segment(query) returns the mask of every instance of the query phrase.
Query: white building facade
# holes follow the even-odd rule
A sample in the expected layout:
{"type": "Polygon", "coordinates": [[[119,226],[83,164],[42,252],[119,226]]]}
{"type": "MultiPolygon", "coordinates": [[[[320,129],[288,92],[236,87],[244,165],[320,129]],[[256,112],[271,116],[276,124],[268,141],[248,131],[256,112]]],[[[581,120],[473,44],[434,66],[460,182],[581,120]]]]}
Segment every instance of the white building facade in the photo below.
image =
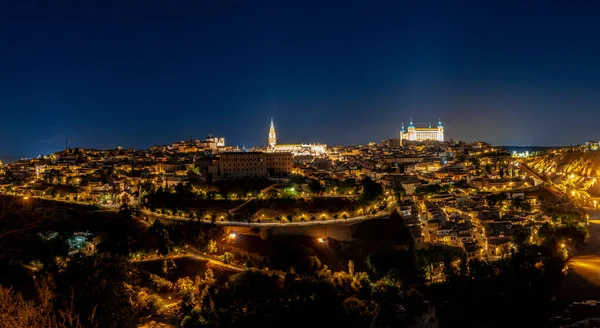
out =
{"type": "Polygon", "coordinates": [[[400,134],[400,144],[403,140],[414,141],[444,141],[444,128],[442,124],[440,119],[437,127],[431,127],[431,123],[428,128],[417,128],[413,125],[412,118],[408,127],[405,131],[403,122],[402,127],[400,134]]]}

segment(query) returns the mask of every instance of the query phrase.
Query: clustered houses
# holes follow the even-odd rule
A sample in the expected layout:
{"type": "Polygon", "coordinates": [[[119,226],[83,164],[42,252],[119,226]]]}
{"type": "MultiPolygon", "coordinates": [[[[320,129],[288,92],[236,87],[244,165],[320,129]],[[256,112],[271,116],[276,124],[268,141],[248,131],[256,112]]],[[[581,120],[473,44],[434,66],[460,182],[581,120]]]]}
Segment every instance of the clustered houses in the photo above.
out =
{"type": "Polygon", "coordinates": [[[29,160],[23,160],[0,167],[0,191],[11,193],[110,204],[135,203],[147,184],[167,188],[195,179],[203,181],[244,177],[283,177],[293,173],[317,180],[324,186],[327,193],[343,193],[350,195],[358,190],[351,188],[337,189],[336,181],[369,177],[400,196],[400,213],[408,230],[412,233],[415,245],[422,248],[437,244],[461,248],[469,259],[484,257],[500,258],[513,249],[512,240],[517,229],[548,218],[540,217],[538,201],[532,193],[538,188],[533,180],[525,178],[515,161],[506,151],[492,148],[489,144],[475,143],[427,141],[421,142],[394,139],[364,145],[328,147],[326,152],[299,153],[295,154],[275,151],[247,151],[225,146],[224,139],[209,135],[204,141],[192,140],[140,150],[118,148],[111,150],[69,149],[51,155],[29,160]]]}
{"type": "Polygon", "coordinates": [[[485,257],[491,259],[501,258],[513,249],[512,239],[517,228],[539,223],[543,219],[537,208],[538,202],[536,197],[530,197],[529,193],[538,190],[533,180],[525,178],[508,153],[494,148],[485,143],[423,142],[416,143],[404,140],[401,148],[397,140],[390,140],[380,143],[346,147],[330,147],[327,156],[311,157],[295,157],[295,173],[321,180],[370,177],[390,189],[401,190],[404,195],[400,210],[406,226],[412,234],[416,247],[424,248],[437,244],[463,249],[468,260],[485,257]],[[527,205],[515,210],[512,202],[518,197],[527,205]],[[503,195],[500,201],[493,204],[488,200],[495,195],[503,195]]]}
{"type": "MultiPolygon", "coordinates": [[[[392,163],[403,163],[402,167],[395,171],[388,169],[387,173],[378,176],[381,182],[389,187],[400,188],[410,197],[406,197],[401,212],[405,224],[411,232],[416,247],[425,248],[432,245],[439,244],[462,249],[466,255],[467,260],[482,258],[494,259],[502,258],[515,248],[512,239],[520,226],[525,226],[529,229],[546,219],[539,213],[537,196],[532,196],[537,189],[533,181],[524,177],[508,155],[497,151],[485,144],[459,144],[440,147],[439,143],[430,145],[418,145],[413,148],[411,156],[396,154],[392,163]]],[[[390,163],[390,154],[383,157],[384,163],[374,164],[385,167],[385,163],[390,163]]]]}
{"type": "Polygon", "coordinates": [[[204,141],[194,140],[184,141],[165,146],[155,146],[146,150],[122,149],[100,150],[79,148],[69,149],[45,156],[23,160],[1,166],[0,175],[0,192],[29,196],[52,197],[65,200],[116,205],[126,203],[131,204],[137,202],[141,190],[146,186],[169,188],[191,180],[215,180],[221,178],[250,177],[279,177],[291,174],[293,167],[292,155],[288,153],[253,153],[224,145],[224,139],[209,135],[204,141]],[[234,163],[230,163],[230,158],[235,158],[234,163]]]}

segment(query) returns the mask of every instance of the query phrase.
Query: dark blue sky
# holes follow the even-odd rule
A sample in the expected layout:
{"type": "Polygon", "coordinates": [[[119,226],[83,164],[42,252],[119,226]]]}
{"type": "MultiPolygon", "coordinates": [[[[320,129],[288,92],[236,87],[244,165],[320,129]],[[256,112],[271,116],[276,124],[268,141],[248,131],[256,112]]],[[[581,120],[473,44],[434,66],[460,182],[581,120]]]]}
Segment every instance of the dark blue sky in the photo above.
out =
{"type": "Polygon", "coordinates": [[[280,142],[362,143],[396,137],[402,123],[413,117],[416,125],[424,125],[441,117],[449,137],[468,141],[482,140],[505,145],[552,145],[578,143],[600,138],[600,5],[590,1],[471,1],[380,1],[286,1],[80,0],[3,0],[0,5],[0,158],[31,156],[61,149],[67,136],[79,147],[145,147],[184,139],[205,137],[209,131],[226,138],[228,144],[265,145],[270,116],[274,116],[280,142]]]}

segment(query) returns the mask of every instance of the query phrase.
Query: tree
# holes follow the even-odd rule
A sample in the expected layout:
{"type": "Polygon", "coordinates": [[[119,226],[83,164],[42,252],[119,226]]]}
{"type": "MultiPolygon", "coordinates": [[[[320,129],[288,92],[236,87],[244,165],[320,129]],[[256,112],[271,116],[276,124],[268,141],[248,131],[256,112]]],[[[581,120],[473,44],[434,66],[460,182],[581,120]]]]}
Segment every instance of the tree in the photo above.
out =
{"type": "Polygon", "coordinates": [[[318,180],[314,179],[310,179],[308,183],[310,191],[315,194],[320,194],[322,191],[322,186],[320,182],[318,180]]]}
{"type": "Polygon", "coordinates": [[[62,296],[62,304],[72,304],[75,311],[79,313],[79,319],[84,326],[111,327],[137,327],[137,310],[130,300],[135,297],[132,290],[126,286],[131,284],[131,278],[130,274],[133,270],[125,257],[121,258],[97,255],[72,260],[67,267],[65,272],[57,277],[57,286],[58,294],[62,296]]]}
{"type": "Polygon", "coordinates": [[[225,252],[222,259],[223,263],[227,264],[231,263],[234,259],[234,255],[233,254],[229,252],[225,252]]]}
{"type": "Polygon", "coordinates": [[[176,263],[172,260],[164,260],[162,264],[162,272],[165,276],[169,277],[173,276],[175,272],[177,267],[176,263]]]}
{"type": "Polygon", "coordinates": [[[491,173],[493,168],[492,164],[488,164],[490,163],[484,165],[484,171],[486,175],[492,174],[491,173]]]}
{"type": "Polygon", "coordinates": [[[217,244],[216,241],[212,240],[210,240],[208,244],[207,249],[208,253],[213,254],[217,252],[218,250],[217,244]]]}
{"type": "Polygon", "coordinates": [[[168,280],[159,276],[154,274],[150,274],[149,276],[149,280],[153,288],[158,292],[165,292],[170,290],[173,288],[173,284],[168,280]]]}
{"type": "Polygon", "coordinates": [[[195,287],[194,281],[193,281],[188,277],[184,277],[179,279],[178,279],[174,285],[174,289],[177,291],[182,298],[186,295],[190,294],[194,291],[195,287]]]}
{"type": "Polygon", "coordinates": [[[362,182],[363,190],[360,199],[363,203],[367,203],[372,201],[383,195],[383,187],[378,183],[374,181],[371,178],[365,177],[362,182]]]}
{"type": "Polygon", "coordinates": [[[170,252],[171,248],[171,242],[169,238],[169,231],[166,225],[165,225],[157,219],[153,223],[148,230],[148,234],[157,238],[158,242],[158,246],[157,244],[159,254],[166,255],[170,252]]]}
{"type": "Polygon", "coordinates": [[[515,244],[516,245],[520,248],[529,243],[529,240],[531,233],[529,229],[520,229],[515,235],[513,240],[515,244]]]}
{"type": "Polygon", "coordinates": [[[163,299],[159,296],[155,294],[150,294],[142,290],[137,296],[136,303],[138,310],[142,316],[155,315],[161,315],[164,309],[163,299]]]}
{"type": "Polygon", "coordinates": [[[349,260],[348,265],[348,271],[349,275],[354,276],[354,269],[355,271],[354,266],[354,262],[351,260],[349,260]]]}
{"type": "Polygon", "coordinates": [[[544,240],[550,237],[554,234],[554,229],[550,224],[546,223],[543,223],[538,230],[537,234],[539,239],[544,240]]]}
{"type": "Polygon", "coordinates": [[[29,327],[36,328],[57,327],[59,326],[55,316],[51,311],[51,304],[39,306],[32,300],[25,300],[20,293],[15,293],[10,289],[0,286],[0,325],[3,327],[29,327]]]}
{"type": "Polygon", "coordinates": [[[584,245],[587,234],[587,229],[577,225],[569,224],[564,226],[558,227],[555,232],[556,239],[574,248],[582,249],[584,245]]]}

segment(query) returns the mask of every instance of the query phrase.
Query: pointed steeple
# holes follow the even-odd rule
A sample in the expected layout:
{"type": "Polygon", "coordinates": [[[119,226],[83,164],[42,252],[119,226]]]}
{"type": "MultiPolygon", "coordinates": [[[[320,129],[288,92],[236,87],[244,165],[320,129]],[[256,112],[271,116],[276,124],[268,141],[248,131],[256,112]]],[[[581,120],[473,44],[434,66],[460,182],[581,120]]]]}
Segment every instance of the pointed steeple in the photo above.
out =
{"type": "Polygon", "coordinates": [[[439,118],[438,124],[438,128],[443,127],[441,122],[441,118],[439,118]]]}
{"type": "Polygon", "coordinates": [[[405,130],[403,121],[401,127],[401,132],[404,132],[405,130]]]}
{"type": "Polygon", "coordinates": [[[431,128],[431,122],[429,122],[429,128],[431,128]]]}
{"type": "Polygon", "coordinates": [[[268,145],[270,148],[274,148],[276,144],[276,135],[273,118],[271,117],[270,127],[269,132],[268,141],[268,145]]]}
{"type": "Polygon", "coordinates": [[[409,126],[408,127],[409,129],[414,128],[412,117],[411,116],[409,126]]]}

